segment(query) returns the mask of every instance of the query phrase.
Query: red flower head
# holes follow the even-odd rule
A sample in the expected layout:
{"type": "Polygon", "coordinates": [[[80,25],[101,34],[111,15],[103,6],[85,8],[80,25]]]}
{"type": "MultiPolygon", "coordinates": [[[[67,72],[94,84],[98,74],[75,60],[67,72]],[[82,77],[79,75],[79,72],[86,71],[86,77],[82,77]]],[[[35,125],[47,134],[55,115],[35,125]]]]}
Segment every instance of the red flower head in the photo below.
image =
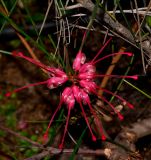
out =
{"type": "MultiPolygon", "coordinates": [[[[98,77],[103,77],[105,76],[121,78],[131,78],[136,80],[138,78],[137,75],[131,76],[108,75],[102,75],[96,74],[96,69],[95,64],[109,57],[114,56],[120,54],[128,56],[132,56],[132,53],[127,52],[121,53],[114,53],[103,57],[99,59],[97,59],[99,55],[105,47],[110,41],[112,39],[109,39],[96,55],[90,62],[85,63],[86,59],[86,58],[85,54],[80,51],[77,54],[75,60],[74,58],[72,69],[73,67],[74,72],[72,80],[73,84],[71,84],[71,86],[65,88],[62,93],[61,95],[59,104],[54,113],[52,116],[46,131],[44,135],[44,139],[48,137],[48,131],[57,113],[60,109],[63,103],[67,106],[68,112],[65,125],[63,137],[60,146],[59,144],[59,148],[63,148],[64,141],[67,130],[68,124],[69,122],[71,109],[73,109],[76,101],[78,103],[81,109],[84,118],[91,134],[93,142],[97,140],[93,132],[89,123],[89,121],[84,110],[83,105],[87,105],[89,108],[96,121],[96,124],[99,128],[102,140],[105,140],[105,136],[103,132],[103,128],[101,127],[100,126],[99,119],[97,116],[96,112],[93,108],[91,104],[89,96],[90,94],[95,95],[102,100],[108,104],[111,108],[117,115],[120,120],[124,119],[123,118],[123,117],[105,97],[103,96],[98,95],[98,91],[101,90],[111,95],[113,95],[123,102],[126,103],[129,108],[133,109],[133,105],[128,102],[124,99],[118,95],[113,93],[110,91],[106,89],[101,88],[96,84],[95,79],[98,77]]],[[[46,84],[49,89],[51,89],[59,87],[59,86],[64,84],[69,80],[71,76],[69,76],[62,70],[58,68],[50,67],[45,65],[40,62],[33,59],[24,55],[24,54],[20,52],[18,53],[13,53],[13,56],[19,57],[25,59],[30,62],[45,70],[48,74],[49,76],[48,80],[41,82],[39,82],[32,84],[16,89],[13,91],[6,94],[6,96],[10,96],[13,92],[17,92],[23,89],[33,86],[44,84],[46,84]]]]}

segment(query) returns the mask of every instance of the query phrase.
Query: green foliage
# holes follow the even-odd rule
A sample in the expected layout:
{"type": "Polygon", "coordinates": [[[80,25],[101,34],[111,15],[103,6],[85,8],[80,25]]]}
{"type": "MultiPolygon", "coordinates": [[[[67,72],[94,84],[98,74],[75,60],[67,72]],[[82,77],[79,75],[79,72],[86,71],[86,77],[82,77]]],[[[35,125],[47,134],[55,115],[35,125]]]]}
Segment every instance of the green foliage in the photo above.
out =
{"type": "Polygon", "coordinates": [[[149,27],[151,27],[151,16],[146,16],[146,22],[149,27]]]}
{"type": "Polygon", "coordinates": [[[74,158],[78,150],[79,149],[82,142],[82,138],[83,139],[87,129],[87,126],[83,131],[81,135],[78,140],[73,152],[72,153],[69,159],[72,160],[74,160],[74,158]]]}
{"type": "Polygon", "coordinates": [[[16,48],[20,46],[21,44],[22,43],[18,40],[13,40],[9,42],[11,43],[10,44],[11,46],[16,48]]]}
{"type": "Polygon", "coordinates": [[[6,133],[4,131],[0,130],[0,137],[2,137],[6,135],[6,133]]]}
{"type": "Polygon", "coordinates": [[[38,153],[39,149],[35,147],[31,147],[33,148],[26,150],[24,154],[26,158],[27,157],[30,157],[37,153],[38,153]]]}
{"type": "MultiPolygon", "coordinates": [[[[45,160],[50,160],[50,156],[48,156],[43,159],[45,160]]],[[[51,160],[53,160],[52,157],[51,160]]]]}
{"type": "Polygon", "coordinates": [[[16,108],[14,104],[10,103],[6,104],[1,106],[1,110],[0,114],[1,116],[5,116],[5,118],[7,126],[11,127],[11,128],[16,126],[16,120],[17,122],[15,114],[16,108]]]}
{"type": "Polygon", "coordinates": [[[4,97],[1,93],[0,95],[0,99],[1,101],[4,97]]]}
{"type": "Polygon", "coordinates": [[[37,141],[38,137],[37,135],[32,135],[31,138],[31,140],[36,141],[37,141]]]}

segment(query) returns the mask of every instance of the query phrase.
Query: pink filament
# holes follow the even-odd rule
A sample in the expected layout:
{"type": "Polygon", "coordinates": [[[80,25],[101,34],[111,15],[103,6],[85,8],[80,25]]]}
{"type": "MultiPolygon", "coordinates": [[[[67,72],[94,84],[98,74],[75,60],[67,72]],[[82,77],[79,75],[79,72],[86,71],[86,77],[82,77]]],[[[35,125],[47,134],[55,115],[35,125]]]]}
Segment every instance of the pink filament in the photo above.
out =
{"type": "Polygon", "coordinates": [[[127,76],[121,75],[113,75],[109,74],[111,75],[97,74],[89,73],[85,72],[87,73],[80,73],[77,77],[80,79],[91,79],[97,77],[108,77],[113,78],[111,77],[116,78],[127,78],[137,80],[138,79],[138,75],[127,76]]]}
{"type": "Polygon", "coordinates": [[[92,75],[95,77],[105,77],[105,76],[119,78],[130,78],[136,80],[138,79],[138,76],[136,75],[131,76],[117,75],[104,75],[100,74],[102,75],[96,74],[92,75]]]}
{"type": "Polygon", "coordinates": [[[48,136],[48,132],[50,127],[51,127],[52,121],[53,123],[54,118],[61,107],[62,103],[62,100],[60,101],[58,106],[53,114],[53,116],[52,116],[47,128],[45,133],[44,134],[43,138],[45,139],[43,140],[46,140],[48,136]]]}
{"type": "Polygon", "coordinates": [[[51,68],[43,64],[39,61],[38,60],[34,60],[34,59],[24,55],[22,52],[18,52],[20,53],[15,54],[17,53],[13,53],[14,56],[17,56],[27,60],[28,61],[46,70],[50,72],[51,72],[51,68]]]}
{"type": "MultiPolygon", "coordinates": [[[[91,112],[95,118],[96,119],[97,127],[100,127],[99,123],[100,125],[99,121],[100,122],[98,118],[96,113],[92,107],[90,103],[91,102],[87,100],[87,103],[89,107],[91,112]]],[[[103,133],[103,127],[101,125],[100,132],[101,136],[102,135],[101,139],[104,140],[106,139],[106,137],[103,133]]]]}
{"type": "Polygon", "coordinates": [[[83,36],[82,41],[83,43],[86,37],[87,32],[86,30],[83,36]]]}
{"type": "Polygon", "coordinates": [[[93,93],[97,95],[99,97],[110,106],[113,110],[118,116],[119,119],[122,120],[123,120],[124,117],[118,112],[115,108],[107,99],[102,96],[99,96],[94,90],[93,93]]]}
{"type": "Polygon", "coordinates": [[[104,44],[96,55],[91,62],[92,63],[100,54],[109,43],[112,39],[112,37],[104,44]]]}
{"type": "Polygon", "coordinates": [[[82,105],[81,102],[82,101],[77,102],[80,104],[80,107],[82,111],[83,115],[88,127],[92,137],[93,142],[94,141],[96,141],[96,138],[93,133],[91,128],[87,117],[84,110],[82,105]]]}
{"type": "Polygon", "coordinates": [[[133,105],[131,104],[123,98],[120,96],[114,93],[113,93],[110,91],[106,89],[101,88],[97,86],[97,87],[99,90],[103,90],[103,91],[112,95],[116,97],[122,101],[127,103],[125,104],[127,104],[129,108],[134,109],[133,105]]]}
{"type": "MultiPolygon", "coordinates": [[[[93,62],[92,62],[92,64],[95,64],[109,57],[111,57],[111,56],[115,56],[115,55],[128,55],[128,56],[131,56],[134,55],[131,53],[130,52],[123,52],[123,53],[122,52],[119,52],[119,53],[113,53],[113,54],[110,54],[103,57],[93,62]]],[[[90,63],[91,63],[91,62],[90,63]]]]}
{"type": "Polygon", "coordinates": [[[6,93],[5,96],[7,97],[11,96],[11,94],[18,92],[22,90],[30,87],[39,85],[46,84],[48,83],[48,79],[47,81],[39,82],[27,85],[16,89],[11,92],[6,93]]]}
{"type": "Polygon", "coordinates": [[[60,145],[59,146],[60,149],[64,148],[63,147],[65,137],[67,130],[70,116],[70,113],[72,108],[70,107],[68,107],[68,113],[66,121],[66,125],[65,125],[63,137],[60,145]]]}

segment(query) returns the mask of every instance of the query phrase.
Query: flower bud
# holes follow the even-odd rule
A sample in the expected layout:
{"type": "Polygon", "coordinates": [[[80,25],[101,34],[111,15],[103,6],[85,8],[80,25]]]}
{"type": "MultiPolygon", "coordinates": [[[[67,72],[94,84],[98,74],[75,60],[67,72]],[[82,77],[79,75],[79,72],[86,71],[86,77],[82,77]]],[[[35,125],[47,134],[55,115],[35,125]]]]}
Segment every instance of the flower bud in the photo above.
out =
{"type": "Polygon", "coordinates": [[[73,94],[76,100],[79,102],[81,97],[80,96],[81,92],[80,94],[80,90],[78,86],[74,85],[72,87],[73,94]]]}
{"type": "Polygon", "coordinates": [[[85,105],[88,103],[90,103],[90,100],[88,94],[83,90],[81,90],[81,97],[82,101],[84,104],[85,105]]]}
{"type": "Polygon", "coordinates": [[[79,73],[78,76],[79,79],[87,80],[91,79],[90,80],[94,78],[95,75],[92,73],[79,73]]]}
{"type": "Polygon", "coordinates": [[[76,72],[77,71],[80,69],[81,65],[85,63],[86,58],[85,54],[80,51],[79,51],[76,57],[73,62],[73,68],[76,72]]]}
{"type": "Polygon", "coordinates": [[[52,76],[58,77],[67,78],[67,77],[66,73],[62,70],[58,68],[50,68],[52,67],[48,68],[48,70],[50,70],[52,76]]]}
{"type": "Polygon", "coordinates": [[[72,90],[70,87],[66,87],[62,93],[62,98],[64,102],[70,94],[71,94],[72,90]]]}
{"type": "Polygon", "coordinates": [[[82,66],[79,71],[81,73],[95,73],[96,71],[96,70],[95,66],[90,63],[86,63],[83,65],[82,66]]]}
{"type": "Polygon", "coordinates": [[[88,93],[92,93],[96,90],[97,86],[96,86],[95,82],[91,81],[82,80],[79,82],[81,87],[83,87],[86,92],[88,93]]]}
{"type": "Polygon", "coordinates": [[[52,77],[48,80],[47,87],[50,89],[52,89],[57,87],[61,85],[67,81],[68,79],[69,78],[64,78],[60,77],[62,78],[58,77],[52,77]]]}
{"type": "Polygon", "coordinates": [[[67,105],[67,109],[68,107],[73,108],[75,103],[75,99],[73,94],[72,89],[71,87],[66,87],[63,92],[62,94],[62,98],[63,102],[67,105]]]}

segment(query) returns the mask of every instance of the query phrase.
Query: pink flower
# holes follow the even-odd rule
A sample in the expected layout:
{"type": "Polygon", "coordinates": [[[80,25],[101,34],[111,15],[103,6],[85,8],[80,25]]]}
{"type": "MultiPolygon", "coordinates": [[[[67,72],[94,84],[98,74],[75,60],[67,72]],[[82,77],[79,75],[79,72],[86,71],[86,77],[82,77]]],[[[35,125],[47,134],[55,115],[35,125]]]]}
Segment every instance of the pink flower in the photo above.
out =
{"type": "Polygon", "coordinates": [[[91,73],[92,74],[96,72],[96,68],[93,64],[89,63],[84,63],[86,64],[83,64],[79,70],[79,73],[91,73]]]}
{"type": "Polygon", "coordinates": [[[95,90],[96,92],[97,87],[96,83],[92,81],[82,80],[80,80],[79,83],[80,85],[83,89],[84,90],[88,93],[90,94],[94,92],[95,90]]]}
{"type": "Polygon", "coordinates": [[[108,101],[104,96],[100,96],[98,93],[99,90],[102,90],[108,94],[115,96],[117,98],[123,102],[126,103],[129,108],[134,109],[133,105],[128,102],[120,96],[116,94],[115,94],[108,90],[103,88],[101,88],[96,84],[95,79],[100,77],[109,76],[111,79],[112,77],[119,78],[131,78],[137,81],[138,77],[137,75],[130,76],[108,75],[102,75],[96,74],[96,69],[95,64],[109,57],[111,57],[120,54],[130,56],[132,56],[132,53],[127,52],[121,53],[113,53],[104,57],[97,59],[100,54],[105,47],[110,41],[112,39],[109,39],[96,55],[90,62],[85,63],[86,59],[86,58],[85,54],[81,51],[78,52],[75,59],[74,59],[72,68],[75,72],[71,75],[69,76],[61,69],[47,66],[38,61],[26,56],[22,53],[21,52],[17,53],[13,53],[13,56],[22,58],[45,70],[48,74],[49,78],[45,81],[32,84],[19,88],[15,89],[14,91],[10,92],[7,93],[6,96],[10,96],[13,92],[17,92],[23,89],[33,86],[44,84],[46,84],[49,89],[57,88],[61,85],[65,84],[68,80],[72,82],[71,86],[67,87],[65,87],[61,95],[59,104],[54,113],[52,116],[46,131],[44,135],[44,139],[48,137],[48,132],[57,113],[60,109],[63,103],[64,104],[65,104],[67,108],[68,112],[62,140],[59,146],[59,148],[63,148],[65,137],[67,130],[70,117],[71,110],[73,109],[76,102],[79,104],[82,114],[85,120],[91,134],[93,142],[94,141],[96,141],[96,137],[93,132],[89,123],[89,121],[85,112],[84,109],[83,105],[88,106],[95,120],[96,124],[99,129],[102,140],[103,140],[107,139],[103,131],[103,127],[101,126],[100,125],[100,121],[95,110],[91,104],[90,100],[89,95],[94,95],[103,101],[108,104],[108,105],[114,112],[118,117],[121,121],[123,118],[122,114],[117,111],[113,105],[113,104],[108,101]]]}

